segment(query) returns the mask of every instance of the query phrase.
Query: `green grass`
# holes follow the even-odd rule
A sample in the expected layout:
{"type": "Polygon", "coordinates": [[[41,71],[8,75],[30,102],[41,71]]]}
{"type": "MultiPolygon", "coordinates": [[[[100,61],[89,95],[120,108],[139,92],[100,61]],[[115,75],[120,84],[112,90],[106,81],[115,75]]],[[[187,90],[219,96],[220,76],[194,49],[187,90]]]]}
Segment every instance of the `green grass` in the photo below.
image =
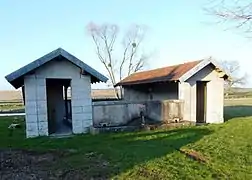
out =
{"type": "MultiPolygon", "coordinates": [[[[15,130],[11,137],[7,128],[9,124],[14,120],[9,117],[0,119],[0,148],[26,149],[30,149],[38,151],[47,151],[52,149],[63,150],[70,149],[74,151],[67,156],[61,158],[56,169],[66,167],[72,167],[86,173],[85,174],[87,178],[96,177],[105,177],[111,179],[115,178],[122,179],[252,179],[252,137],[251,133],[252,127],[252,117],[242,118],[235,118],[223,124],[182,128],[175,129],[125,133],[111,133],[95,135],[80,135],[69,138],[61,139],[56,139],[43,137],[34,139],[25,139],[24,134],[24,128],[15,130]],[[205,163],[199,162],[178,151],[180,149],[193,150],[201,154],[208,161],[205,163]]],[[[16,121],[23,123],[23,119],[19,117],[16,121]]]]}
{"type": "Polygon", "coordinates": [[[240,117],[245,117],[252,116],[252,98],[247,98],[243,99],[242,98],[238,99],[226,99],[224,103],[225,104],[224,109],[224,118],[226,121],[233,118],[240,117]]]}

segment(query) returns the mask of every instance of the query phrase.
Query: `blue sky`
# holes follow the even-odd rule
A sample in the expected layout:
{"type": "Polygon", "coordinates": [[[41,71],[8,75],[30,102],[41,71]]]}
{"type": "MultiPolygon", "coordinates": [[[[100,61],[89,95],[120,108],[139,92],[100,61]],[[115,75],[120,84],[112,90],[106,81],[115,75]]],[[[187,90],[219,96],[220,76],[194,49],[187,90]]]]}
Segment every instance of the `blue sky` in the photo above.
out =
{"type": "MultiPolygon", "coordinates": [[[[171,1],[163,0],[151,1],[137,0],[139,1],[129,0],[125,1],[111,0],[102,1],[98,0],[87,1],[79,0],[72,1],[56,0],[53,1],[49,0],[38,1],[30,0],[23,1],[17,0],[0,0],[0,60],[1,64],[0,69],[0,89],[13,89],[4,78],[4,76],[51,51],[59,47],[63,48],[99,71],[105,74],[107,73],[95,55],[94,47],[91,40],[85,31],[85,26],[91,21],[98,23],[115,23],[119,25],[122,32],[133,23],[148,25],[149,29],[148,34],[145,40],[145,51],[150,52],[154,52],[153,56],[148,63],[148,68],[155,68],[183,62],[190,60],[196,60],[211,56],[219,60],[239,60],[242,72],[247,72],[251,77],[252,73],[249,64],[252,53],[250,48],[252,44],[252,40],[244,38],[243,36],[232,31],[224,31],[224,27],[219,26],[209,23],[216,21],[212,17],[208,15],[201,9],[206,6],[207,0],[196,0],[192,1],[184,0],[171,1]]],[[[252,86],[251,80],[247,86],[252,86]]]]}

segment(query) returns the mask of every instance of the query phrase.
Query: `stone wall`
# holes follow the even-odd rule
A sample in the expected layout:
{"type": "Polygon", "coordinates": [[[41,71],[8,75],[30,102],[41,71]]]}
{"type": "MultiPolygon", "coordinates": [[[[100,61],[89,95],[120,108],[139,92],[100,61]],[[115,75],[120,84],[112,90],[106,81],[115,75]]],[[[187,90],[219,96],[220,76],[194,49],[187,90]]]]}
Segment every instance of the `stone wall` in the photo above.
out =
{"type": "Polygon", "coordinates": [[[140,117],[140,113],[141,111],[145,111],[145,103],[138,102],[120,101],[102,101],[100,102],[93,102],[93,123],[94,127],[99,127],[105,124],[108,126],[118,126],[127,124],[127,123],[133,119],[138,118],[140,117]]]}
{"type": "Polygon", "coordinates": [[[72,106],[72,119],[73,133],[77,134],[82,133],[84,133],[88,131],[89,127],[93,125],[92,116],[92,107],[91,90],[91,86],[90,77],[88,76],[83,76],[82,74],[82,76],[73,80],[71,84],[72,90],[71,88],[72,96],[71,104],[72,106]]]}
{"type": "Polygon", "coordinates": [[[25,102],[26,122],[26,135],[27,137],[46,136],[48,135],[48,129],[47,112],[46,91],[46,86],[45,79],[43,78],[38,78],[34,75],[28,75],[30,76],[26,76],[24,81],[25,87],[25,102]]]}
{"type": "Polygon", "coordinates": [[[146,117],[150,119],[150,120],[161,121],[168,123],[172,122],[176,120],[183,120],[183,101],[177,100],[166,100],[164,101],[118,101],[110,102],[112,101],[97,102],[93,102],[93,124],[95,127],[99,127],[105,124],[108,126],[117,126],[124,125],[136,118],[142,117],[139,115],[142,111],[146,117]]]}
{"type": "Polygon", "coordinates": [[[151,119],[153,120],[165,122],[165,123],[178,122],[182,120],[184,120],[184,102],[181,100],[165,100],[161,101],[148,101],[144,104],[146,104],[146,116],[151,119]]]}

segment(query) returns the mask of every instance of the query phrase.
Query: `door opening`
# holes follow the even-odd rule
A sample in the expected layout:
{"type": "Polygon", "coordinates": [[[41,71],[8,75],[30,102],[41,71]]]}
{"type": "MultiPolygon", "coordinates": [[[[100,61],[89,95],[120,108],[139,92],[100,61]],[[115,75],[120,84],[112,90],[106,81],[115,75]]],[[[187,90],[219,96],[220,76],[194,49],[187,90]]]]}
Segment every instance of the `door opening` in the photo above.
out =
{"type": "Polygon", "coordinates": [[[72,132],[72,125],[71,121],[72,117],[71,112],[71,106],[69,106],[68,99],[67,91],[68,87],[70,87],[71,83],[71,79],[46,79],[46,84],[47,104],[48,125],[48,128],[49,134],[71,134],[72,132]]]}
{"type": "Polygon", "coordinates": [[[196,84],[196,122],[199,123],[206,123],[206,118],[207,102],[207,81],[197,81],[196,84]]]}

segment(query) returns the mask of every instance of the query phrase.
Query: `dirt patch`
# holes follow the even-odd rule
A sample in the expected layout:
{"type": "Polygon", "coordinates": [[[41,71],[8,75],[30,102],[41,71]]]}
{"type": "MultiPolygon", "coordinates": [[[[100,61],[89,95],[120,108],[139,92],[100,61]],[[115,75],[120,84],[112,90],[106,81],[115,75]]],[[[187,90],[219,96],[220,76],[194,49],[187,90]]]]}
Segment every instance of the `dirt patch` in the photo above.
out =
{"type": "MultiPolygon", "coordinates": [[[[91,177],[88,173],[86,169],[82,169],[74,168],[63,159],[71,156],[71,152],[67,151],[54,151],[40,152],[24,150],[0,150],[0,179],[3,180],[13,180],[11,179],[20,180],[27,179],[31,180],[44,179],[62,179],[66,180],[71,179],[71,180],[76,179],[105,179],[103,174],[96,173],[97,176],[95,178],[91,177]]],[[[107,164],[97,162],[97,168],[101,168],[99,167],[104,166],[107,164]]],[[[87,157],[90,158],[97,158],[95,157],[87,157]]],[[[89,168],[95,168],[94,166],[89,168]]]]}
{"type": "Polygon", "coordinates": [[[188,157],[199,162],[205,163],[209,161],[208,158],[201,154],[201,153],[194,150],[188,149],[179,149],[180,152],[184,154],[188,157]]]}
{"type": "Polygon", "coordinates": [[[46,153],[24,150],[0,150],[0,179],[46,179],[47,177],[54,176],[50,170],[50,166],[51,168],[63,155],[62,153],[52,152],[46,152],[46,153]]]}
{"type": "Polygon", "coordinates": [[[164,129],[165,130],[184,127],[194,126],[196,124],[189,121],[179,121],[181,122],[167,123],[161,123],[157,124],[159,123],[153,124],[146,124],[143,128],[143,129],[150,130],[157,130],[161,129],[160,130],[164,129]]]}

